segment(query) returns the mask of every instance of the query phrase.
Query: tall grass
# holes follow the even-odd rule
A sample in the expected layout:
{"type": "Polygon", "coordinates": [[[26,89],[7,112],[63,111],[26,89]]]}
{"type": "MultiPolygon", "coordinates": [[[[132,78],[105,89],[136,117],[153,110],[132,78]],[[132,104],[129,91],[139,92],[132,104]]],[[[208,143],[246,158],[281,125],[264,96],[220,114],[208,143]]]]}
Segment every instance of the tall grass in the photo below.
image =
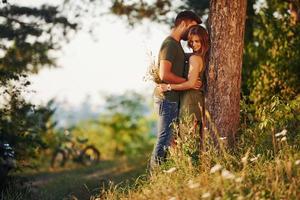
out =
{"type": "Polygon", "coordinates": [[[145,179],[137,181],[134,187],[123,188],[112,185],[110,189],[101,192],[101,199],[134,199],[138,200],[159,199],[178,200],[187,199],[191,200],[196,199],[293,199],[299,199],[300,195],[300,152],[298,146],[289,143],[290,139],[288,131],[284,130],[277,133],[271,130],[272,135],[268,138],[273,145],[267,146],[263,149],[259,145],[252,141],[245,141],[248,137],[243,137],[238,141],[235,150],[227,149],[226,138],[217,138],[220,145],[216,146],[206,129],[204,135],[206,136],[205,140],[204,149],[198,151],[197,141],[199,141],[198,136],[191,131],[191,124],[185,123],[180,127],[181,131],[185,129],[185,134],[177,138],[176,144],[169,149],[168,161],[156,169],[145,179]],[[256,146],[260,147],[258,155],[256,146]]]}
{"type": "Polygon", "coordinates": [[[250,148],[245,154],[238,153],[234,156],[226,156],[220,151],[215,149],[211,146],[202,153],[200,157],[200,161],[197,166],[193,165],[191,157],[185,154],[174,154],[170,153],[170,159],[159,169],[157,169],[147,181],[140,181],[136,188],[126,191],[114,186],[104,194],[105,199],[295,199],[300,197],[300,154],[287,144],[284,145],[274,159],[270,159],[267,152],[265,155],[254,155],[250,148]]]}
{"type": "Polygon", "coordinates": [[[7,181],[7,184],[3,185],[0,189],[0,200],[20,200],[29,199],[33,199],[32,195],[32,191],[33,191],[30,185],[26,185],[22,183],[22,180],[17,180],[12,178],[11,180],[7,181]]]}

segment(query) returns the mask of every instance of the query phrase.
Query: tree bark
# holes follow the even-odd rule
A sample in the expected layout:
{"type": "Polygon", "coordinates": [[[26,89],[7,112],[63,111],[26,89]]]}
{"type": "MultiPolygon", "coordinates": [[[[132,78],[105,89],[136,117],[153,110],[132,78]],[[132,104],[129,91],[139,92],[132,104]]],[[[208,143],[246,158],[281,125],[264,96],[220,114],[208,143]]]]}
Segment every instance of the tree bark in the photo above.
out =
{"type": "Polygon", "coordinates": [[[218,141],[216,137],[226,137],[230,146],[234,146],[235,136],[239,126],[240,104],[241,74],[244,40],[247,0],[211,0],[210,3],[209,25],[210,37],[210,54],[209,63],[207,71],[207,81],[206,104],[206,108],[207,112],[210,117],[206,121],[208,129],[212,136],[214,136],[215,141],[218,141]]]}

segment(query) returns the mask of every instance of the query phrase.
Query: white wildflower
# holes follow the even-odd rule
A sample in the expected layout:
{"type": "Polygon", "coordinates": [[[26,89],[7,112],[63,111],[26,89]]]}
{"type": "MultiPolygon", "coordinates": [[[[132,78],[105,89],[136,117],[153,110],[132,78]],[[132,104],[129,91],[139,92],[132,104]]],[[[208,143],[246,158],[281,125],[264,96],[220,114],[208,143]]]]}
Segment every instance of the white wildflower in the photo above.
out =
{"type": "Polygon", "coordinates": [[[241,177],[239,177],[235,179],[236,184],[237,183],[241,183],[243,180],[243,178],[241,177]]]}
{"type": "Polygon", "coordinates": [[[211,168],[210,173],[214,173],[222,169],[222,166],[219,164],[217,164],[211,168]]]}
{"type": "Polygon", "coordinates": [[[275,134],[275,137],[286,136],[287,130],[285,129],[280,132],[275,134]]]}
{"type": "Polygon", "coordinates": [[[163,172],[168,173],[172,173],[176,171],[176,169],[177,168],[173,167],[167,170],[163,170],[163,172]]]}
{"type": "Polygon", "coordinates": [[[228,138],[226,137],[220,137],[220,140],[226,140],[228,138]]]}
{"type": "Polygon", "coordinates": [[[257,155],[249,160],[252,162],[259,160],[258,159],[261,155],[262,154],[257,154],[257,155]]]}
{"type": "Polygon", "coordinates": [[[225,169],[223,169],[221,174],[223,178],[228,179],[234,179],[235,177],[236,176],[229,171],[225,169]]]}
{"type": "Polygon", "coordinates": [[[296,160],[295,163],[295,165],[299,165],[300,164],[300,160],[296,160]]]}
{"type": "Polygon", "coordinates": [[[205,192],[207,193],[202,194],[202,198],[205,199],[205,198],[209,198],[211,195],[209,192],[205,192]]]}
{"type": "Polygon", "coordinates": [[[259,157],[254,157],[249,160],[252,162],[253,162],[259,159],[257,158],[259,157]]]}
{"type": "Polygon", "coordinates": [[[196,183],[191,180],[189,180],[188,185],[189,188],[192,189],[198,188],[200,185],[199,183],[196,183]]]}
{"type": "Polygon", "coordinates": [[[283,137],[282,137],[280,141],[282,142],[287,140],[287,137],[285,136],[283,137]]]}

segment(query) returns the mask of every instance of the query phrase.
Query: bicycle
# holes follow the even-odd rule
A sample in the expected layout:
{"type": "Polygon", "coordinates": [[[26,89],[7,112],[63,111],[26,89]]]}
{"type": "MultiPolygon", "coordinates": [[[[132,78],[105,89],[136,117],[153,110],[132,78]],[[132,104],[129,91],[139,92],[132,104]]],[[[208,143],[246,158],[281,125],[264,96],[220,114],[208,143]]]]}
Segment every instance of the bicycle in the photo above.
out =
{"type": "Polygon", "coordinates": [[[100,153],[97,148],[92,145],[88,145],[86,146],[84,145],[88,142],[88,138],[82,138],[76,137],[76,138],[75,142],[72,137],[67,137],[61,144],[53,153],[51,161],[51,167],[54,168],[61,167],[65,166],[66,162],[72,159],[74,163],[75,162],[88,166],[99,162],[100,158],[100,153]]]}

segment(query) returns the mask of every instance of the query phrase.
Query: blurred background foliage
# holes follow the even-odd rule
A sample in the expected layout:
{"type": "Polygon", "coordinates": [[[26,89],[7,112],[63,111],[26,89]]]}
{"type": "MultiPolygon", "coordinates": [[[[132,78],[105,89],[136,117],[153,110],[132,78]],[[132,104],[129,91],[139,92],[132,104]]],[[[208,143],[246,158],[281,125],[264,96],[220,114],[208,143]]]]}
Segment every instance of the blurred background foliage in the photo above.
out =
{"type": "Polygon", "coordinates": [[[147,149],[152,148],[151,137],[153,134],[151,125],[155,119],[151,118],[149,107],[149,105],[145,104],[148,101],[142,95],[135,92],[128,92],[121,95],[110,95],[106,97],[106,104],[104,113],[100,116],[99,123],[103,130],[106,130],[107,132],[103,139],[104,143],[103,146],[106,146],[109,151],[114,155],[132,155],[143,154],[147,149]]]}
{"type": "MultiPolygon", "coordinates": [[[[300,97],[299,93],[300,89],[300,48],[300,37],[298,33],[300,29],[300,22],[295,22],[291,14],[291,2],[271,0],[267,0],[261,5],[259,9],[253,9],[250,3],[256,3],[256,1],[248,1],[248,12],[247,23],[252,25],[246,27],[242,81],[243,85],[242,92],[244,99],[241,103],[242,114],[241,119],[248,119],[246,124],[241,123],[242,139],[249,138],[247,147],[252,144],[258,151],[274,149],[274,145],[273,136],[284,129],[288,130],[287,138],[289,143],[300,147],[299,139],[300,135],[300,97]]],[[[299,14],[300,5],[297,5],[299,14]]]]}
{"type": "Polygon", "coordinates": [[[27,88],[30,83],[27,78],[31,74],[38,73],[41,68],[46,67],[51,67],[56,65],[55,58],[53,52],[60,49],[63,41],[67,41],[68,33],[75,31],[77,27],[76,23],[72,23],[61,11],[58,7],[44,5],[38,8],[27,7],[7,4],[6,6],[1,5],[0,12],[0,73],[0,140],[8,142],[12,145],[16,152],[17,160],[25,165],[28,158],[37,156],[38,150],[47,146],[47,144],[42,137],[48,129],[54,129],[55,123],[50,120],[55,110],[51,108],[52,100],[47,105],[41,106],[36,106],[24,99],[24,93],[29,92],[27,88]]]}

